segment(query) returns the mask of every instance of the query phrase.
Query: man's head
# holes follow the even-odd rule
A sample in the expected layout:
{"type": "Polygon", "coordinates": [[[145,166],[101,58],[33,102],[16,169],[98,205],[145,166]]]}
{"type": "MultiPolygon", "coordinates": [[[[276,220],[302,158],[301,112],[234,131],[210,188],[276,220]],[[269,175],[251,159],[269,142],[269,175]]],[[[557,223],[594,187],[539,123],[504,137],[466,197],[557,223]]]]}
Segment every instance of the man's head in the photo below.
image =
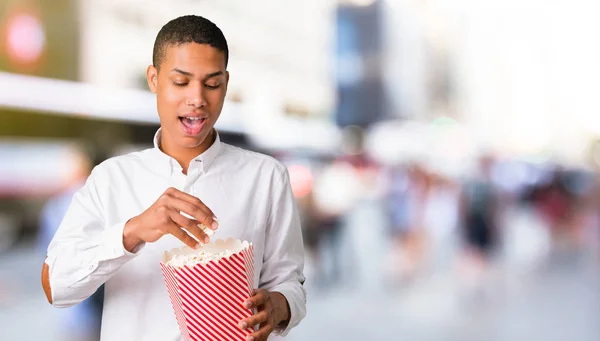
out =
{"type": "Polygon", "coordinates": [[[157,106],[162,128],[162,147],[172,153],[183,154],[208,148],[212,142],[212,129],[218,118],[222,109],[229,79],[229,75],[226,69],[228,61],[228,49],[227,42],[221,30],[212,22],[202,17],[190,15],[177,18],[167,23],[159,32],[155,41],[153,56],[153,64],[147,68],[147,80],[151,91],[157,94],[157,106]]]}

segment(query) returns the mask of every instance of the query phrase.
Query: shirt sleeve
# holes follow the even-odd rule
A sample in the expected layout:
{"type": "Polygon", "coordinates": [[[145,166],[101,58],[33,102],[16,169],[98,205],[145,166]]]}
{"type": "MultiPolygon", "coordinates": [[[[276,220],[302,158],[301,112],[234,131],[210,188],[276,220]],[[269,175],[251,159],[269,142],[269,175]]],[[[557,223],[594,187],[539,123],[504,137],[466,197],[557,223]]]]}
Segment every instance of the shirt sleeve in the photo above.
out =
{"type": "Polygon", "coordinates": [[[306,316],[306,291],[303,285],[305,280],[303,273],[304,263],[304,248],[298,211],[289,180],[289,175],[285,167],[274,181],[272,188],[272,203],[271,210],[267,224],[264,256],[262,270],[260,276],[260,287],[270,291],[279,292],[286,298],[290,309],[290,319],[288,324],[275,330],[276,334],[284,336],[306,316]]]}
{"type": "Polygon", "coordinates": [[[102,171],[95,168],[83,187],[74,194],[70,205],[57,231],[48,247],[46,263],[49,267],[49,278],[52,296],[52,304],[57,307],[68,307],[79,303],[90,296],[128,261],[136,255],[124,249],[122,237],[125,221],[109,226],[104,221],[103,210],[98,192],[98,173],[102,171]]]}

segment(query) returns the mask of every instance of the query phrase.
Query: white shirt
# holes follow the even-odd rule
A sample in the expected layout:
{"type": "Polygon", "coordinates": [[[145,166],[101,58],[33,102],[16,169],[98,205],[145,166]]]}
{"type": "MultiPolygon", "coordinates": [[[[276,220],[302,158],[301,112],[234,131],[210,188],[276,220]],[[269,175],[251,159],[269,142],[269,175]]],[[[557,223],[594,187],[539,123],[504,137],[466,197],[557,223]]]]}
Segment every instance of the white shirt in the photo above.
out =
{"type": "Polygon", "coordinates": [[[149,243],[133,254],[124,249],[122,238],[124,224],[131,218],[143,212],[170,186],[200,198],[216,215],[220,225],[212,239],[238,238],[254,243],[255,268],[254,287],[282,293],[289,303],[291,318],[288,327],[276,334],[285,335],[304,318],[306,311],[306,292],[303,286],[304,251],[298,213],[285,167],[273,158],[222,143],[218,136],[210,148],[190,162],[187,176],[178,163],[159,149],[160,128],[154,139],[154,148],[109,159],[94,168],[84,187],[77,192],[57,232],[49,246],[47,260],[53,303],[55,307],[68,307],[83,301],[105,282],[105,296],[101,334],[101,341],[135,340],[140,341],[177,341],[182,340],[161,271],[159,263],[164,251],[183,246],[182,242],[168,234],[154,243],[149,243]]]}

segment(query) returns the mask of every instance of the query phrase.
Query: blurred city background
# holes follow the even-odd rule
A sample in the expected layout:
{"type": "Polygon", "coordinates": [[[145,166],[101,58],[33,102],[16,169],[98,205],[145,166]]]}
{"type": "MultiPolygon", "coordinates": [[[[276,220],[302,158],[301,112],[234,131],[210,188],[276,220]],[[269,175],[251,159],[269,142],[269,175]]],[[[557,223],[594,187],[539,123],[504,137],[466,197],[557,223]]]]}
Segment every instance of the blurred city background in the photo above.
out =
{"type": "Polygon", "coordinates": [[[146,90],[145,75],[156,33],[165,22],[181,14],[200,14],[220,25],[229,43],[231,80],[225,107],[217,127],[226,142],[272,155],[287,165],[302,216],[307,259],[308,316],[289,336],[288,340],[502,340],[600,340],[600,95],[600,2],[596,0],[170,0],[0,0],[0,340],[96,341],[101,293],[77,307],[59,310],[46,303],[39,280],[46,249],[72,195],[94,165],[110,157],[151,146],[158,122],[153,95],[146,90]]]}

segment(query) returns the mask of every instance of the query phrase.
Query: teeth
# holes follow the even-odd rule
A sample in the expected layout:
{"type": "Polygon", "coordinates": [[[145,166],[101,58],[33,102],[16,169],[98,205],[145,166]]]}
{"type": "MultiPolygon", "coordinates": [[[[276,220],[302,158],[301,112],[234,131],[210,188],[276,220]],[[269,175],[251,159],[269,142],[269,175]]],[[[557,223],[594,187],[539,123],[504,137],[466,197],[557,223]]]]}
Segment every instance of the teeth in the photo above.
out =
{"type": "Polygon", "coordinates": [[[202,120],[204,118],[196,117],[185,117],[188,119],[192,121],[202,120]]]}

